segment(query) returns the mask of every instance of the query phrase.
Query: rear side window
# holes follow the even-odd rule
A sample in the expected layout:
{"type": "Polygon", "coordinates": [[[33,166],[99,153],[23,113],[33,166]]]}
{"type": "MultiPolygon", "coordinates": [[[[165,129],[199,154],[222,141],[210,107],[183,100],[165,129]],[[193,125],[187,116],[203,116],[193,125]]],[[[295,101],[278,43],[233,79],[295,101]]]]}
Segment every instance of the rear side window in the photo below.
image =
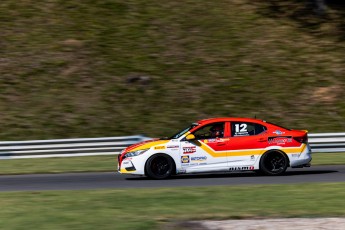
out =
{"type": "Polygon", "coordinates": [[[232,137],[241,136],[248,136],[257,135],[267,130],[268,129],[264,126],[259,124],[247,122],[231,122],[231,135],[232,137]]]}

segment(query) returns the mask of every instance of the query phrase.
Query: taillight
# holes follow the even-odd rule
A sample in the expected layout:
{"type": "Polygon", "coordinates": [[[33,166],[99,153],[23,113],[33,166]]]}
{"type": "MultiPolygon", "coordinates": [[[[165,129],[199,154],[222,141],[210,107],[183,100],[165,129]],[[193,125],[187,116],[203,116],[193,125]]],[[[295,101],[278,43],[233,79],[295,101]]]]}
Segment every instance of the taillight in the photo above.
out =
{"type": "Polygon", "coordinates": [[[298,141],[296,142],[307,144],[308,142],[308,138],[306,133],[304,136],[298,137],[294,137],[294,140],[298,141]]]}

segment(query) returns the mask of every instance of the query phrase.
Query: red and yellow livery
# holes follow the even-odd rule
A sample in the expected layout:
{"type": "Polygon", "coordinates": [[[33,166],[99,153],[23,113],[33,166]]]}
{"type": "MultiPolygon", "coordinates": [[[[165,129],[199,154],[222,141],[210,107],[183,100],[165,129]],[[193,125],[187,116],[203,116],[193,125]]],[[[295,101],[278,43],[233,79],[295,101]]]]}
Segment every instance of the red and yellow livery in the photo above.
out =
{"type": "Polygon", "coordinates": [[[262,120],[247,118],[214,118],[199,121],[186,128],[169,138],[163,139],[156,139],[136,144],[124,149],[118,157],[118,169],[120,173],[139,175],[144,175],[156,179],[164,179],[174,174],[212,172],[221,171],[259,171],[267,175],[280,175],[284,173],[288,167],[309,167],[311,159],[311,152],[308,142],[307,131],[299,130],[291,130],[262,120]]]}

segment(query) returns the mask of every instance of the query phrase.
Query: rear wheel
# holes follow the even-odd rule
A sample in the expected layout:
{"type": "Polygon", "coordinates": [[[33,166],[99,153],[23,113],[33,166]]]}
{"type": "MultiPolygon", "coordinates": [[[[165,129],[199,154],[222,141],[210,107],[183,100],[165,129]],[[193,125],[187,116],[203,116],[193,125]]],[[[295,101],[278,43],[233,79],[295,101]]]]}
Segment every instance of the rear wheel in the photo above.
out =
{"type": "Polygon", "coordinates": [[[145,167],[146,175],[151,178],[156,179],[164,179],[170,177],[173,172],[175,163],[171,157],[164,154],[157,154],[152,156],[147,160],[145,167]]]}
{"type": "Polygon", "coordinates": [[[268,175],[282,175],[286,170],[289,164],[288,158],[284,152],[278,151],[274,150],[276,151],[269,151],[264,154],[261,158],[260,163],[260,170],[263,174],[268,175]]]}

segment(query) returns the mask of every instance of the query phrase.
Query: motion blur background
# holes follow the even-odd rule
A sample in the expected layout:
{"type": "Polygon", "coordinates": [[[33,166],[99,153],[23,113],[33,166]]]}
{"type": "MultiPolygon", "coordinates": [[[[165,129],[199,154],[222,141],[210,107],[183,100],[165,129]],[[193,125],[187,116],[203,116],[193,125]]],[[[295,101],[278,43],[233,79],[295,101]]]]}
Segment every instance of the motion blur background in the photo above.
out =
{"type": "Polygon", "coordinates": [[[307,129],[311,132],[338,132],[345,130],[345,5],[344,1],[252,0],[220,0],[216,1],[196,0],[174,1],[147,0],[143,1],[133,0],[76,0],[70,1],[58,0],[35,1],[31,0],[0,0],[0,140],[48,139],[78,137],[90,137],[144,134],[151,137],[168,136],[184,126],[198,119],[221,116],[255,117],[297,129],[307,129]]]}

